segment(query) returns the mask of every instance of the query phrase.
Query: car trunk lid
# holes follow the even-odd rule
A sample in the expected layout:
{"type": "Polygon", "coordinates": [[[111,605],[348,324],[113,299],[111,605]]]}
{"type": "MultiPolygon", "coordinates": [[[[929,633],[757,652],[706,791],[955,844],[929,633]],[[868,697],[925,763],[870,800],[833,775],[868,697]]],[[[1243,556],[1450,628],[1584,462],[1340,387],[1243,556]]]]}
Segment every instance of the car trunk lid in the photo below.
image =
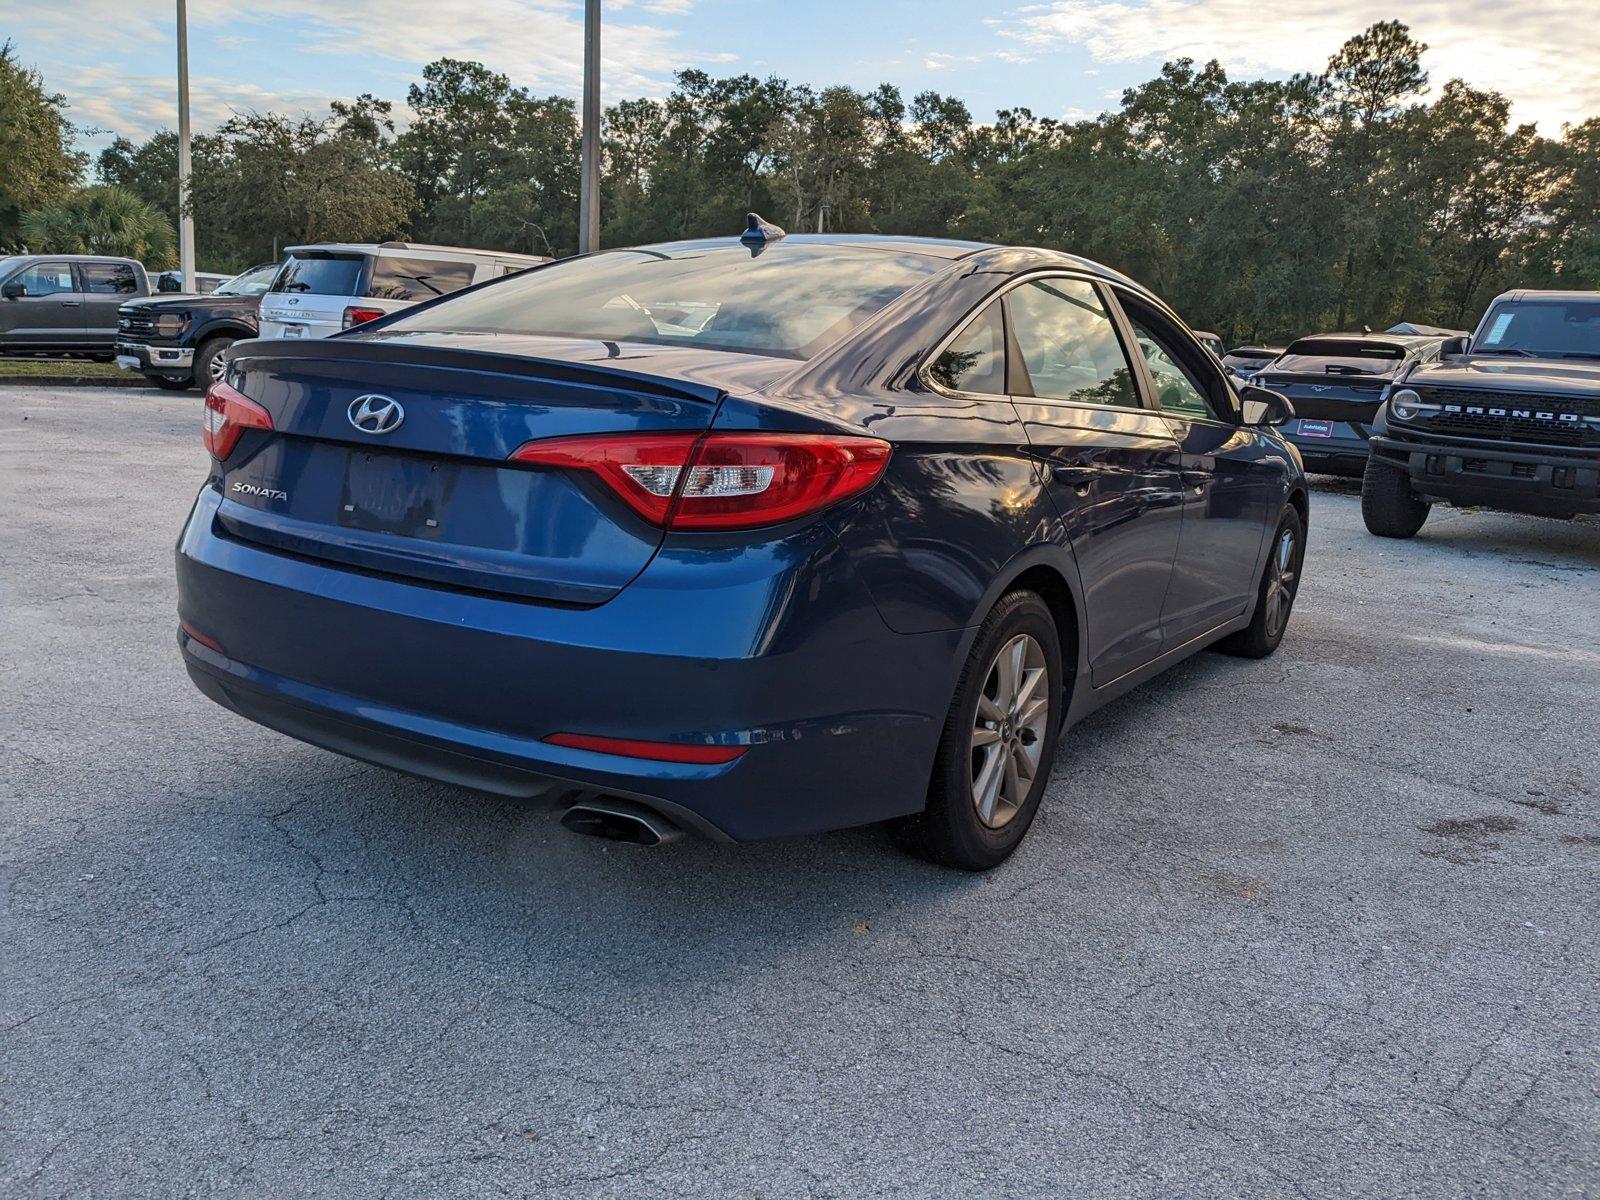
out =
{"type": "Polygon", "coordinates": [[[229,374],[234,387],[270,413],[273,430],[249,430],[219,469],[224,498],[217,520],[223,534],[285,552],[444,586],[578,605],[601,604],[632,580],[653,556],[664,534],[578,473],[511,463],[510,454],[527,441],[583,434],[700,432],[709,427],[724,390],[715,383],[674,374],[631,371],[582,359],[607,354],[598,344],[517,339],[518,354],[478,348],[484,340],[436,335],[426,339],[338,338],[324,342],[242,342],[229,374]]]}

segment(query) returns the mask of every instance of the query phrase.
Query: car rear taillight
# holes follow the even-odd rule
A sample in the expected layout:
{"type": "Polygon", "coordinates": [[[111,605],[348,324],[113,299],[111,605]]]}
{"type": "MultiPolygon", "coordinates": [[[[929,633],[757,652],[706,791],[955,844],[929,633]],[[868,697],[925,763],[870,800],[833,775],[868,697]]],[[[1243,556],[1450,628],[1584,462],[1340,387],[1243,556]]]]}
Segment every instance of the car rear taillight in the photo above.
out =
{"type": "Polygon", "coordinates": [[[863,492],[877,481],[886,467],[892,447],[884,441],[860,436],[774,433],[626,434],[554,438],[526,443],[510,455],[513,462],[592,472],[647,522],[675,530],[732,530],[770,525],[808,515],[863,492]]]}
{"type": "Polygon", "coordinates": [[[347,306],[343,313],[342,327],[345,329],[377,319],[385,314],[385,310],[378,308],[355,306],[347,306]]]}
{"type": "Polygon", "coordinates": [[[226,461],[246,428],[270,430],[274,428],[271,416],[266,410],[223,381],[210,386],[205,398],[204,425],[204,445],[217,462],[226,461]]]}

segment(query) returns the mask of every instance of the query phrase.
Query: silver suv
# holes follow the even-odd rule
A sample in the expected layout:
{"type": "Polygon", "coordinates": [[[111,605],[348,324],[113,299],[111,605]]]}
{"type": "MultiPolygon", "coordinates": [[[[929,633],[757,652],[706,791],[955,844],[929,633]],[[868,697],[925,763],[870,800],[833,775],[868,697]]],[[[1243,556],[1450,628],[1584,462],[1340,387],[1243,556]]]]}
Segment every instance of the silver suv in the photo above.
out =
{"type": "Polygon", "coordinates": [[[336,333],[422,301],[547,262],[547,258],[518,254],[399,242],[377,244],[324,244],[290,247],[282,269],[269,292],[263,297],[259,312],[261,338],[317,338],[336,333]]]}

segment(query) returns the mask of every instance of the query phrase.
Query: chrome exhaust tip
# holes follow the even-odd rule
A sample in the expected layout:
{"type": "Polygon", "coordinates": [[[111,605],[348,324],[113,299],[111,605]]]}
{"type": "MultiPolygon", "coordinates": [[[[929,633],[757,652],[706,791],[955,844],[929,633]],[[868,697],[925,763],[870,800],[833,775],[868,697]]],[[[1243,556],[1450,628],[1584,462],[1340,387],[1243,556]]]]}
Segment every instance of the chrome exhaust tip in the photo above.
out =
{"type": "Polygon", "coordinates": [[[684,835],[681,828],[645,805],[625,799],[609,797],[590,797],[576,802],[561,814],[560,823],[570,831],[604,839],[651,847],[675,841],[684,835]]]}

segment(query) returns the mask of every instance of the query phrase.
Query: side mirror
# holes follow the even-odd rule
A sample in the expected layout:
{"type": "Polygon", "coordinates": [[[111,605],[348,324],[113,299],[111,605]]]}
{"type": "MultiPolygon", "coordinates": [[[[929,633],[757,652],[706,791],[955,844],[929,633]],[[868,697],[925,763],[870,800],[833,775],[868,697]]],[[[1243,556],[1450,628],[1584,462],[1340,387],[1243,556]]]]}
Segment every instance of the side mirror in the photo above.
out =
{"type": "Polygon", "coordinates": [[[24,283],[17,281],[5,283],[0,293],[5,299],[14,300],[27,296],[27,289],[24,283]]]}
{"type": "Polygon", "coordinates": [[[1469,353],[1470,338],[1463,336],[1448,338],[1441,343],[1439,351],[1441,358],[1463,356],[1469,353]]]}
{"type": "Polygon", "coordinates": [[[1295,410],[1285,395],[1257,385],[1247,384],[1240,388],[1244,424],[1248,426],[1281,426],[1295,418],[1295,410]]]}

